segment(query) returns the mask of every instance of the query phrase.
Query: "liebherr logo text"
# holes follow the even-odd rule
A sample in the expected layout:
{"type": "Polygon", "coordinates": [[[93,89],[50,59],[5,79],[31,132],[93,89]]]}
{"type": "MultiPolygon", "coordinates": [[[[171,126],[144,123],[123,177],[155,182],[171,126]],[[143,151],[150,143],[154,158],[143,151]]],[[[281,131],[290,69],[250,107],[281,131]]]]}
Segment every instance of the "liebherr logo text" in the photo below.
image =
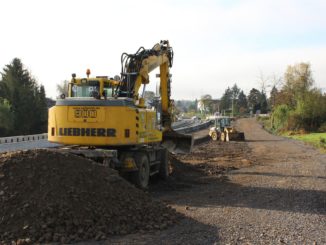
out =
{"type": "Polygon", "coordinates": [[[59,128],[59,136],[81,136],[100,137],[116,137],[116,129],[112,128],[59,128]]]}

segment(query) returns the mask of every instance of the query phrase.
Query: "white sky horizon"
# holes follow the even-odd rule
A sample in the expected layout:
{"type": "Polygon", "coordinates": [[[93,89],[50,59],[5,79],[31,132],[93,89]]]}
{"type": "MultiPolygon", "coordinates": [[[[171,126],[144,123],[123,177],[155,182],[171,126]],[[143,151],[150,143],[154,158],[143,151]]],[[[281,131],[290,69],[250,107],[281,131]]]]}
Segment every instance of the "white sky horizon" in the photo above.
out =
{"type": "MultiPolygon", "coordinates": [[[[64,80],[70,80],[72,72],[84,78],[87,67],[91,69],[93,75],[107,75],[112,77],[120,73],[120,56],[122,52],[133,53],[141,46],[148,48],[163,39],[168,39],[175,52],[174,65],[171,70],[172,76],[172,98],[176,100],[200,98],[202,94],[210,94],[214,98],[220,98],[227,87],[232,87],[235,82],[247,95],[251,88],[260,88],[260,74],[267,78],[274,76],[282,77],[288,65],[304,62],[310,62],[316,87],[326,90],[326,14],[326,1],[318,0],[285,0],[264,1],[252,0],[233,1],[221,0],[153,1],[145,0],[133,1],[129,0],[113,1],[96,0],[90,1],[82,0],[78,1],[4,0],[0,2],[0,18],[2,37],[0,41],[0,70],[14,58],[20,58],[40,84],[45,86],[47,96],[55,99],[57,95],[56,85],[64,80]]],[[[157,80],[153,71],[150,87],[154,91],[157,80]]],[[[270,81],[267,85],[272,85],[270,81]]]]}

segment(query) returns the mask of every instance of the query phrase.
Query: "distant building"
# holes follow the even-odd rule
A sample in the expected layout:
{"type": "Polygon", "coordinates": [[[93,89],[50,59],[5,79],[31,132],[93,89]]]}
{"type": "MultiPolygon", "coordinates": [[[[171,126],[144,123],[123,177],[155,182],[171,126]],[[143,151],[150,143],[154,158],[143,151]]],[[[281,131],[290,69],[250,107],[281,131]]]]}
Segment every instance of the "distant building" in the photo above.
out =
{"type": "Polygon", "coordinates": [[[206,113],[210,112],[214,113],[219,112],[220,102],[222,102],[218,99],[208,99],[204,101],[203,100],[199,100],[197,104],[197,109],[202,113],[206,113]]]}
{"type": "Polygon", "coordinates": [[[202,113],[206,112],[205,111],[205,105],[203,101],[199,100],[197,104],[197,110],[201,112],[202,113]]]}

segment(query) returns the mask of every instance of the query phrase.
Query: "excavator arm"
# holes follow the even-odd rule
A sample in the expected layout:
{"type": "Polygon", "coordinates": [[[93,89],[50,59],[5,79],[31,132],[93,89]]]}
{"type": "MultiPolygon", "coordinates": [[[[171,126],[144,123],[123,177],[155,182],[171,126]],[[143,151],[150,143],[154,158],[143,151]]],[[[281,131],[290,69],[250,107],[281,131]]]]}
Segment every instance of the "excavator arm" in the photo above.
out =
{"type": "Polygon", "coordinates": [[[123,53],[121,58],[122,64],[122,72],[121,72],[123,84],[120,94],[124,94],[128,97],[133,98],[136,103],[139,99],[139,92],[141,85],[145,85],[149,83],[149,73],[159,67],[160,71],[160,92],[162,112],[162,121],[163,126],[166,130],[170,130],[172,121],[171,111],[170,88],[170,83],[171,83],[169,70],[173,62],[173,51],[167,40],[159,42],[151,49],[145,49],[142,47],[134,54],[123,53]]]}
{"type": "Polygon", "coordinates": [[[153,49],[145,49],[142,47],[134,54],[123,53],[121,59],[122,65],[122,69],[121,73],[122,77],[123,85],[120,89],[120,94],[134,99],[136,104],[139,99],[139,92],[141,85],[147,86],[145,85],[149,83],[149,73],[159,67],[160,71],[159,77],[160,79],[160,92],[162,115],[163,139],[163,144],[169,149],[177,149],[183,152],[191,150],[193,142],[192,136],[175,133],[172,128],[172,102],[170,98],[171,78],[170,71],[169,71],[173,64],[173,50],[168,41],[164,40],[154,45],[153,49]]]}

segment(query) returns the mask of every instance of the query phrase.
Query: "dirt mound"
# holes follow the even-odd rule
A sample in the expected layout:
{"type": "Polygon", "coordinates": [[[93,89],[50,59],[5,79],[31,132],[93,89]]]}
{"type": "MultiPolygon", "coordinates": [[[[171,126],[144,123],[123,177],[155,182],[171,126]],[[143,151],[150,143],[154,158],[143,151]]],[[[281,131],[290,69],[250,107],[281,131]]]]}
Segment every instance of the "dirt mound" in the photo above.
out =
{"type": "Polygon", "coordinates": [[[192,187],[194,185],[203,184],[207,184],[212,180],[227,181],[226,173],[233,170],[244,167],[252,166],[256,161],[252,155],[249,147],[246,142],[238,142],[234,141],[228,142],[211,141],[200,144],[194,146],[193,151],[189,154],[169,154],[169,162],[171,169],[170,177],[164,182],[160,181],[151,186],[150,191],[156,193],[163,190],[170,191],[179,190],[192,187]]]}
{"type": "Polygon", "coordinates": [[[21,239],[31,243],[40,242],[58,242],[65,243],[93,239],[99,240],[113,234],[124,234],[159,229],[164,229],[175,222],[180,217],[173,209],[153,200],[144,192],[136,188],[118,175],[116,171],[84,158],[68,154],[63,154],[55,151],[43,150],[36,150],[7,154],[1,154],[0,160],[0,245],[21,239]]]}
{"type": "Polygon", "coordinates": [[[192,154],[182,155],[178,157],[180,161],[188,163],[203,170],[206,174],[211,175],[219,174],[226,171],[232,170],[243,167],[247,167],[255,164],[255,160],[252,155],[251,151],[246,142],[240,142],[234,141],[226,142],[210,141],[203,144],[196,146],[193,151],[192,154]]]}

